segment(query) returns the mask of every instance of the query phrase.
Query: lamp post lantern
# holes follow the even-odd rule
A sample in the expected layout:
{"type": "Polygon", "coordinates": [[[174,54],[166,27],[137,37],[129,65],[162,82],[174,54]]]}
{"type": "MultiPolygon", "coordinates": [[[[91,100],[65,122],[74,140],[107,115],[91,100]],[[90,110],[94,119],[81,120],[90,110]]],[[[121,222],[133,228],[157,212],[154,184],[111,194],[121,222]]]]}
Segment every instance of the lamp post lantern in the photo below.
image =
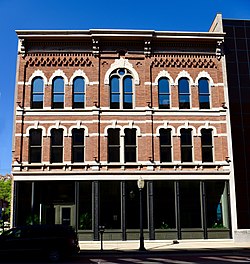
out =
{"type": "Polygon", "coordinates": [[[142,190],[144,187],[144,180],[140,177],[137,182],[137,184],[139,191],[140,207],[140,245],[139,249],[140,251],[144,251],[146,250],[144,246],[144,242],[143,227],[143,215],[142,198],[142,190]]]}

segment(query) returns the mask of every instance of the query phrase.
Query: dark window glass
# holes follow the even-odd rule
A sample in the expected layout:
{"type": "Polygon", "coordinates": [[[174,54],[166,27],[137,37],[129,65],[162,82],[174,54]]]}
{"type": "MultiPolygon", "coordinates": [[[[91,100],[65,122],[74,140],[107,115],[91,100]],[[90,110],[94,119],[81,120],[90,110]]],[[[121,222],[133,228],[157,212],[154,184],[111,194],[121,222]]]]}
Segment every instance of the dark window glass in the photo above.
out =
{"type": "Polygon", "coordinates": [[[171,135],[171,129],[160,129],[160,161],[163,162],[171,162],[172,160],[172,156],[171,151],[172,153],[171,135]]]}
{"type": "Polygon", "coordinates": [[[108,162],[120,162],[120,129],[108,129],[108,162]]]}
{"type": "Polygon", "coordinates": [[[169,80],[166,78],[160,78],[158,82],[158,92],[159,108],[162,109],[169,109],[170,107],[170,99],[169,84],[169,80]]]}
{"type": "Polygon", "coordinates": [[[212,130],[210,129],[202,129],[201,131],[201,135],[202,153],[202,162],[212,162],[213,160],[213,152],[212,135],[212,130]]]}
{"type": "Polygon", "coordinates": [[[181,78],[179,81],[178,85],[179,101],[179,108],[182,109],[190,109],[190,95],[189,82],[187,78],[181,78]]]}
{"type": "Polygon", "coordinates": [[[116,76],[115,76],[111,78],[110,97],[111,97],[110,100],[110,108],[113,109],[119,109],[120,107],[120,95],[119,78],[116,76]]]}
{"type": "Polygon", "coordinates": [[[52,90],[53,90],[52,97],[52,108],[63,108],[64,106],[64,79],[61,77],[57,77],[53,79],[52,90]]]}
{"type": "Polygon", "coordinates": [[[204,78],[201,78],[198,83],[199,97],[199,105],[200,109],[209,109],[210,107],[210,99],[209,84],[208,79],[204,78]]]}
{"type": "Polygon", "coordinates": [[[29,162],[32,163],[41,163],[42,147],[42,130],[40,129],[32,129],[31,131],[30,129],[29,142],[29,162]]]}
{"type": "Polygon", "coordinates": [[[52,129],[51,132],[51,163],[59,163],[63,161],[63,129],[52,129]]]}
{"type": "Polygon", "coordinates": [[[192,157],[192,130],[190,129],[181,129],[181,161],[184,162],[192,162],[193,158],[192,157]]]}
{"type": "Polygon", "coordinates": [[[125,129],[125,162],[136,162],[136,129],[125,129]]]}
{"type": "Polygon", "coordinates": [[[43,108],[43,104],[44,90],[44,82],[42,78],[41,77],[37,77],[32,81],[31,96],[31,108],[35,109],[39,109],[43,108]]]}
{"type": "Polygon", "coordinates": [[[84,162],[84,129],[73,129],[72,132],[72,162],[84,162]]]}
{"type": "Polygon", "coordinates": [[[74,79],[73,84],[73,108],[84,108],[85,106],[85,82],[84,78],[80,77],[78,77],[74,79]]]}
{"type": "Polygon", "coordinates": [[[123,108],[126,109],[132,109],[133,92],[132,89],[132,78],[129,76],[128,76],[123,79],[123,108]]]}

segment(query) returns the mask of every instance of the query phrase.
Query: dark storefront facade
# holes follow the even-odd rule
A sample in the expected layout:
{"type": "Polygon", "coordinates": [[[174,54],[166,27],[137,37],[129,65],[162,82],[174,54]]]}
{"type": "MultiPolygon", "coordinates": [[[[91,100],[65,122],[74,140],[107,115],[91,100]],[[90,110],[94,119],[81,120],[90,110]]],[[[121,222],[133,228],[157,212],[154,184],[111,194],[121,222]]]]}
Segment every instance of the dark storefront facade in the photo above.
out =
{"type": "MultiPolygon", "coordinates": [[[[78,232],[80,240],[99,240],[98,226],[105,225],[105,231],[104,236],[105,240],[130,240],[139,239],[139,192],[136,181],[66,181],[58,183],[57,181],[16,182],[15,186],[16,204],[16,224],[47,223],[60,223],[74,226],[78,232]]],[[[154,240],[197,239],[231,238],[229,181],[224,180],[155,180],[146,182],[143,191],[143,222],[145,239],[154,240]]]]}

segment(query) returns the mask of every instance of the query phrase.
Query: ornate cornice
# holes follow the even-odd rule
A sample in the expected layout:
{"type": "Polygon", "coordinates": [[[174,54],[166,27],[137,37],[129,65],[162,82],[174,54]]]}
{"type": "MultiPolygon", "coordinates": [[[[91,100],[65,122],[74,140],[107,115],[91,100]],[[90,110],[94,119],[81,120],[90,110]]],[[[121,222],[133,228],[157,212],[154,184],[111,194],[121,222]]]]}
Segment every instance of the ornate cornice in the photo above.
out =
{"type": "Polygon", "coordinates": [[[67,54],[57,53],[49,53],[51,54],[45,53],[47,54],[39,53],[35,53],[33,54],[28,54],[25,59],[27,64],[27,66],[40,66],[38,67],[45,66],[77,66],[88,67],[92,67],[94,66],[92,60],[91,61],[92,54],[66,53],[67,54]]]}

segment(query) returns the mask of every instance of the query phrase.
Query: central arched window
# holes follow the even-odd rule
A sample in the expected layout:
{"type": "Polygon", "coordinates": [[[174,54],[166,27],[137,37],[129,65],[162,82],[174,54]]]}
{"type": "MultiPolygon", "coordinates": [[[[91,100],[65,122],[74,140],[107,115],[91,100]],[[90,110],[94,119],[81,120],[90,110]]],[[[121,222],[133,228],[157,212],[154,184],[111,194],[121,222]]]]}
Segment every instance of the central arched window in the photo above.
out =
{"type": "Polygon", "coordinates": [[[73,82],[73,108],[84,108],[85,106],[85,82],[84,78],[80,77],[76,77],[73,82]]]}
{"type": "Polygon", "coordinates": [[[57,77],[53,79],[52,88],[52,107],[53,109],[58,108],[64,108],[64,79],[61,77],[57,77]]]}
{"type": "Polygon", "coordinates": [[[160,78],[158,82],[158,93],[159,109],[169,109],[170,107],[170,97],[169,84],[169,80],[166,78],[160,78]]]}
{"type": "Polygon", "coordinates": [[[110,76],[110,108],[113,109],[132,109],[133,107],[133,78],[129,70],[128,70],[124,68],[119,68],[112,72],[110,76]]]}
{"type": "Polygon", "coordinates": [[[182,109],[190,109],[190,93],[189,80],[186,78],[181,78],[179,81],[178,85],[179,103],[179,108],[182,109]]]}
{"type": "Polygon", "coordinates": [[[43,107],[44,88],[44,83],[43,78],[39,77],[35,77],[32,82],[31,93],[31,108],[36,109],[42,109],[43,107]]]}

